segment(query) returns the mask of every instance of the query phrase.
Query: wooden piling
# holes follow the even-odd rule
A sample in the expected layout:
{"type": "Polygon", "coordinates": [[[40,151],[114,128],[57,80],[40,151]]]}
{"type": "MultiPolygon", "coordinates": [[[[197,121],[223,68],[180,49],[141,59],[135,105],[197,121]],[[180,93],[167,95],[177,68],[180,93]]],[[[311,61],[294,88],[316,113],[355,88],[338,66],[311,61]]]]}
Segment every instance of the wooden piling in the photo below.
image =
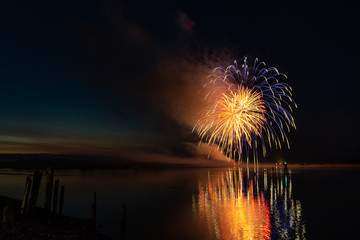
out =
{"type": "Polygon", "coordinates": [[[29,175],[26,179],[26,181],[24,195],[21,207],[21,214],[25,214],[27,212],[27,208],[29,199],[30,193],[32,182],[31,178],[30,177],[29,175]]]}
{"type": "Polygon", "coordinates": [[[32,182],[30,192],[29,200],[27,204],[27,209],[30,213],[34,207],[35,207],[39,191],[41,183],[42,175],[43,174],[39,171],[37,169],[34,173],[32,182]]]}
{"type": "Polygon", "coordinates": [[[64,199],[64,187],[62,184],[60,192],[59,207],[59,215],[62,216],[63,209],[64,199]]]}
{"type": "Polygon", "coordinates": [[[45,193],[44,206],[44,208],[49,212],[51,211],[51,207],[52,193],[53,187],[54,169],[52,168],[47,168],[46,173],[45,193]]]}
{"type": "Polygon", "coordinates": [[[96,192],[94,192],[93,195],[93,202],[91,206],[91,219],[95,221],[96,219],[96,192]]]}
{"type": "Polygon", "coordinates": [[[59,184],[59,180],[58,178],[55,182],[54,187],[53,202],[53,214],[56,214],[57,208],[58,194],[59,184]]]}
{"type": "Polygon", "coordinates": [[[122,204],[121,217],[120,227],[121,235],[121,239],[125,239],[126,222],[126,215],[125,204],[122,204]]]}
{"type": "Polygon", "coordinates": [[[39,170],[37,173],[35,184],[36,182],[36,185],[34,189],[34,201],[33,203],[35,207],[37,200],[41,184],[42,176],[42,174],[39,170]]]}
{"type": "Polygon", "coordinates": [[[9,205],[7,205],[3,208],[2,217],[2,226],[4,230],[8,230],[7,229],[9,225],[10,217],[10,209],[9,205]]]}

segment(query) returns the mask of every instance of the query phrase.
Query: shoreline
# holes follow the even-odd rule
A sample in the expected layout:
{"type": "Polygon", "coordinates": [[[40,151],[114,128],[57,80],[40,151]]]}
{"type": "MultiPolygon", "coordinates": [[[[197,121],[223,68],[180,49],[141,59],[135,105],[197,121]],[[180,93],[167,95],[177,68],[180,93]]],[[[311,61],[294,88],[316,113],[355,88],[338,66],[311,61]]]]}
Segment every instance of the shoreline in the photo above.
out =
{"type": "Polygon", "coordinates": [[[49,216],[44,208],[35,207],[33,212],[28,215],[20,215],[21,201],[19,200],[0,195],[0,210],[1,216],[0,239],[19,240],[35,239],[39,240],[56,239],[70,239],[93,240],[110,240],[111,238],[105,235],[96,232],[96,224],[94,220],[88,219],[77,219],[72,217],[55,215],[49,216]]]}
{"type": "MultiPolygon", "coordinates": [[[[153,171],[170,170],[178,170],[185,169],[183,170],[196,169],[204,169],[209,168],[213,169],[232,168],[234,167],[247,168],[247,166],[252,169],[255,163],[249,163],[248,166],[245,162],[241,164],[232,164],[228,166],[224,166],[204,165],[200,166],[194,165],[176,165],[168,164],[160,165],[156,164],[153,166],[144,165],[124,167],[119,167],[99,166],[95,167],[91,166],[87,167],[80,167],[76,166],[68,167],[54,166],[55,169],[60,170],[80,170],[82,171],[87,170],[91,171],[98,170],[135,170],[133,171],[141,170],[148,171],[155,170],[153,171]]],[[[360,168],[360,163],[288,163],[288,167],[295,168],[312,168],[323,167],[327,168],[340,167],[349,167],[360,168]]],[[[17,166],[13,165],[3,166],[2,167],[0,163],[0,171],[5,170],[12,171],[10,170],[19,171],[24,170],[28,171],[33,170],[46,170],[47,167],[41,166],[17,166]]],[[[257,167],[266,168],[271,168],[276,166],[275,163],[259,163],[257,167]]],[[[277,167],[282,167],[281,165],[277,167]]]]}

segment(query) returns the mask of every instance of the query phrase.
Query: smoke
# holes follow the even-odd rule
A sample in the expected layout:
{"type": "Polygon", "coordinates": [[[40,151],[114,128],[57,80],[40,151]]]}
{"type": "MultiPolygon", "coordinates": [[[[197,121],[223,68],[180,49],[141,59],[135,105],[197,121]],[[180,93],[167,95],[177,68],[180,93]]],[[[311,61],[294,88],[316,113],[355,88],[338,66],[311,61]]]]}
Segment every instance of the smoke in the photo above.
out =
{"type": "MultiPolygon", "coordinates": [[[[194,23],[187,14],[174,8],[171,14],[164,15],[153,8],[145,13],[156,19],[141,17],[136,18],[134,10],[117,1],[110,0],[104,2],[102,11],[104,19],[104,26],[99,27],[86,22],[77,23],[71,27],[71,34],[77,39],[80,59],[84,62],[84,71],[82,81],[85,85],[92,87],[102,92],[113,100],[116,110],[124,118],[138,117],[144,122],[141,131],[150,131],[162,135],[164,140],[159,148],[153,148],[147,151],[159,152],[181,156],[193,156],[204,155],[205,149],[211,146],[198,148],[198,138],[191,131],[197,119],[198,112],[203,108],[201,87],[217,61],[211,51],[204,51],[199,45],[199,40],[194,32],[194,23]],[[151,22],[144,22],[145,18],[151,22]],[[162,21],[167,24],[158,24],[162,21]],[[160,20],[155,18],[160,16],[160,20]]],[[[224,159],[221,153],[208,149],[218,159],[224,159]]],[[[224,56],[219,56],[224,61],[224,56]]]]}

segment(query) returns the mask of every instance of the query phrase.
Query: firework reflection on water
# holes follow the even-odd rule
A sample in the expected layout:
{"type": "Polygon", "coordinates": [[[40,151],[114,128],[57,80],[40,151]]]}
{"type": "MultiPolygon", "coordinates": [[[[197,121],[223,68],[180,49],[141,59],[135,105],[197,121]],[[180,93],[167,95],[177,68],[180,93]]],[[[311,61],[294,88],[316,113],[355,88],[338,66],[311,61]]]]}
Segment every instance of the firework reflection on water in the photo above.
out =
{"type": "Polygon", "coordinates": [[[193,210],[196,220],[202,224],[207,226],[211,239],[305,239],[305,225],[302,218],[302,210],[300,201],[294,199],[293,194],[293,187],[291,177],[291,173],[277,172],[269,172],[265,171],[259,175],[255,175],[249,171],[249,169],[234,168],[214,175],[208,175],[208,180],[206,184],[199,183],[199,194],[193,196],[193,210]]]}

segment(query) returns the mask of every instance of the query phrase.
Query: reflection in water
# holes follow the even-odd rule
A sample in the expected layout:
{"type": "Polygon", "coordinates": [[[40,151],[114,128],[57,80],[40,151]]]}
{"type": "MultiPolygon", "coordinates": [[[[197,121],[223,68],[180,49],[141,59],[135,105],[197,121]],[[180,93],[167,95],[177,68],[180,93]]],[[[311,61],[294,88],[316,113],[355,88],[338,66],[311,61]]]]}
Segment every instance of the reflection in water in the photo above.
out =
{"type": "Polygon", "coordinates": [[[249,169],[245,172],[240,168],[219,173],[213,176],[209,174],[207,184],[199,184],[199,196],[193,196],[193,210],[197,219],[203,224],[207,225],[210,235],[215,239],[305,239],[305,226],[302,219],[300,201],[294,200],[292,192],[293,188],[291,178],[291,173],[283,173],[277,172],[268,174],[265,170],[263,174],[253,176],[249,174],[249,169]]]}

